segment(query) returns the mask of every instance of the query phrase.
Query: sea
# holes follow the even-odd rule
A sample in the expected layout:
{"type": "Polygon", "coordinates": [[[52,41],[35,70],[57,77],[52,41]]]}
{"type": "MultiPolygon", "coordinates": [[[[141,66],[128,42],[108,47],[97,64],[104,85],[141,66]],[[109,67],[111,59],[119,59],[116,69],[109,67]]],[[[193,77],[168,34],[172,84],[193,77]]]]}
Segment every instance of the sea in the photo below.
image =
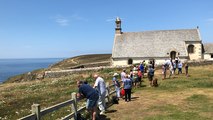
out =
{"type": "Polygon", "coordinates": [[[65,58],[31,58],[29,59],[0,59],[0,83],[2,83],[8,79],[10,77],[21,74],[32,71],[37,69],[46,68],[53,64],[63,60],[65,58]]]}

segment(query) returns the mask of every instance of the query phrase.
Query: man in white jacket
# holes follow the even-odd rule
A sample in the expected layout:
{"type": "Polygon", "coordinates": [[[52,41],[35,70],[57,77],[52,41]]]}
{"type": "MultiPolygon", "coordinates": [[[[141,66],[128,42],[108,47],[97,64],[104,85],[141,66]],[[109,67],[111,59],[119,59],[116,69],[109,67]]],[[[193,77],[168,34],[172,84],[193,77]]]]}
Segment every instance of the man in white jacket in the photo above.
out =
{"type": "Polygon", "coordinates": [[[103,78],[98,76],[99,75],[95,74],[94,77],[96,80],[95,81],[94,88],[96,88],[98,90],[99,94],[99,98],[98,102],[99,108],[101,112],[100,111],[100,115],[105,114],[106,104],[105,100],[106,92],[106,86],[105,82],[103,78]]]}

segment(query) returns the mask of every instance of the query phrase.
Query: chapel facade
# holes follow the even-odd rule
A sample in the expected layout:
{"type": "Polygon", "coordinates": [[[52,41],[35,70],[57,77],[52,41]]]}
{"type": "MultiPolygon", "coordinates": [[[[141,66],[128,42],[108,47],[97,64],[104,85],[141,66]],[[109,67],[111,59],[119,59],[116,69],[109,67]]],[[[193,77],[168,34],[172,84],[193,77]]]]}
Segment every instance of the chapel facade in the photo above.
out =
{"type": "MultiPolygon", "coordinates": [[[[165,60],[178,58],[183,62],[189,60],[200,60],[204,59],[205,51],[205,50],[203,46],[201,37],[200,32],[198,27],[193,29],[188,29],[166,30],[147,31],[139,32],[123,32],[121,27],[121,23],[122,23],[121,19],[117,17],[115,21],[116,26],[115,29],[114,42],[112,52],[112,66],[123,65],[136,64],[142,62],[143,60],[147,61],[151,60],[155,60],[156,65],[157,64],[162,64],[165,60]]],[[[210,54],[210,58],[208,59],[213,59],[213,54],[210,53],[208,54],[208,58],[210,54]]]]}

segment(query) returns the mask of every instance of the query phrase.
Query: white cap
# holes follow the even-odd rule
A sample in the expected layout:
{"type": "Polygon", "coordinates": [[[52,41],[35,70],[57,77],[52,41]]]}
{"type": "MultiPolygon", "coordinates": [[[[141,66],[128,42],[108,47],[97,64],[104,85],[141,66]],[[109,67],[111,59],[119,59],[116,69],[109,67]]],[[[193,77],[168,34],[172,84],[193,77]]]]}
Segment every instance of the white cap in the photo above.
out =
{"type": "Polygon", "coordinates": [[[114,75],[114,77],[120,75],[118,73],[114,73],[113,77],[114,75]]]}

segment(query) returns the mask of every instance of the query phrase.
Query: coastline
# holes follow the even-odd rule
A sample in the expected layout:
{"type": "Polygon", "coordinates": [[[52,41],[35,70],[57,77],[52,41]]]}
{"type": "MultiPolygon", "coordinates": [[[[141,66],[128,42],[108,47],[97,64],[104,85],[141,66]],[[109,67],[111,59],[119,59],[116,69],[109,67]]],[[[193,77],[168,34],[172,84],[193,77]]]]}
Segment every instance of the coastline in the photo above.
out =
{"type": "Polygon", "coordinates": [[[6,81],[10,78],[13,77],[29,72],[36,70],[41,69],[47,68],[53,64],[54,64],[64,59],[65,58],[22,58],[10,59],[4,58],[6,59],[0,59],[0,67],[1,65],[0,72],[0,84],[4,83],[6,81]]]}

